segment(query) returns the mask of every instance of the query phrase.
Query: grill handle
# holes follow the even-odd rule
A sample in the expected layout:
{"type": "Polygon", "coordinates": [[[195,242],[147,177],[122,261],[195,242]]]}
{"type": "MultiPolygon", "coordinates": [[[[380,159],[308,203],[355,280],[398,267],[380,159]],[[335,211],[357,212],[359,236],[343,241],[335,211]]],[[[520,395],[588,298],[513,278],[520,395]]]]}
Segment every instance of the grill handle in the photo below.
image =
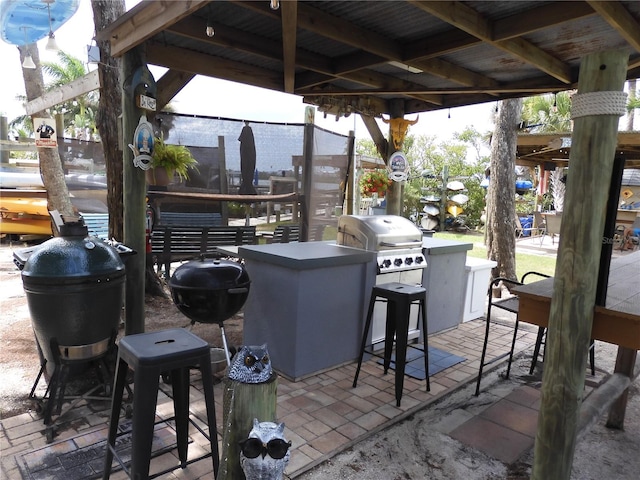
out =
{"type": "Polygon", "coordinates": [[[226,291],[230,294],[239,294],[246,293],[249,291],[248,288],[244,287],[238,287],[234,288],[230,288],[226,291]]]}
{"type": "Polygon", "coordinates": [[[389,247],[409,247],[422,246],[422,241],[414,241],[410,242],[394,242],[396,243],[388,242],[380,242],[381,247],[382,246],[389,247]]]}

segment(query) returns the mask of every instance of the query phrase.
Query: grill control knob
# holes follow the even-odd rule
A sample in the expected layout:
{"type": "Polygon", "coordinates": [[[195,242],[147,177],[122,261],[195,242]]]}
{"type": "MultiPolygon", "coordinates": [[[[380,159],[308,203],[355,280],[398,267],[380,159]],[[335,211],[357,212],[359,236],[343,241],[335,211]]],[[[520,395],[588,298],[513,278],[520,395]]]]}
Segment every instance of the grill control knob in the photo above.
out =
{"type": "Polygon", "coordinates": [[[408,256],[405,260],[405,264],[407,265],[411,265],[413,262],[413,258],[409,257],[408,256]]]}
{"type": "Polygon", "coordinates": [[[389,259],[385,259],[382,263],[382,266],[387,268],[391,265],[391,261],[389,259]]]}
{"type": "Polygon", "coordinates": [[[419,256],[418,255],[415,259],[415,261],[417,264],[421,264],[423,261],[423,257],[419,256]]]}
{"type": "Polygon", "coordinates": [[[396,258],[394,261],[394,265],[396,266],[400,266],[404,263],[403,262],[402,258],[396,258]]]}

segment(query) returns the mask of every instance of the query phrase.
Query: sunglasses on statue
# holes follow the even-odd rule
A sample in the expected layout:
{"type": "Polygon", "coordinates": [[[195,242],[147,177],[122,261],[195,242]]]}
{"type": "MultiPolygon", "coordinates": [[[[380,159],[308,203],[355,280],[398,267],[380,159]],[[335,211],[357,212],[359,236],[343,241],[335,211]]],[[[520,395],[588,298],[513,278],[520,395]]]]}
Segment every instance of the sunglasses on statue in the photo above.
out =
{"type": "Polygon", "coordinates": [[[292,443],[281,439],[273,439],[265,444],[258,438],[249,438],[240,442],[241,451],[246,458],[256,458],[262,454],[263,458],[267,454],[274,459],[283,459],[292,443]]]}

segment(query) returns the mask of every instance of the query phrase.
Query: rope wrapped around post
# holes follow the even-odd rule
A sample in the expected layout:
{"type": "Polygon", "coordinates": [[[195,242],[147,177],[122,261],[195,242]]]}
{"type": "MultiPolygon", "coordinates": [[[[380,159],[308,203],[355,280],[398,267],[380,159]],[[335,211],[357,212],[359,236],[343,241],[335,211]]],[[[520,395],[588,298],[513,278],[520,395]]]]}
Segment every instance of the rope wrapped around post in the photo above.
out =
{"type": "Polygon", "coordinates": [[[571,119],[594,115],[612,115],[621,116],[626,113],[627,93],[620,91],[596,91],[572,95],[571,101],[571,119]]]}

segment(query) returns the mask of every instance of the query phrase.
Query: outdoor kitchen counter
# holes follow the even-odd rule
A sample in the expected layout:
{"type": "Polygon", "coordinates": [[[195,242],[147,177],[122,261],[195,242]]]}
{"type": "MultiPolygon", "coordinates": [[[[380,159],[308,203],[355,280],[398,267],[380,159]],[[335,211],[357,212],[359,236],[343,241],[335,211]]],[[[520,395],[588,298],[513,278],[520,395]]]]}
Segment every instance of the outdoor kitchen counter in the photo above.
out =
{"type": "Polygon", "coordinates": [[[375,259],[375,252],[367,251],[338,245],[334,242],[327,241],[319,242],[301,242],[259,245],[242,246],[238,248],[238,255],[246,260],[253,260],[267,262],[290,269],[299,270],[333,267],[345,265],[370,262],[375,259]]]}
{"type": "Polygon", "coordinates": [[[428,237],[423,237],[423,250],[427,263],[422,275],[422,285],[427,289],[427,316],[428,330],[430,334],[454,328],[462,322],[464,310],[467,275],[465,266],[467,251],[473,249],[473,244],[428,237]]]}
{"type": "Polygon", "coordinates": [[[249,345],[266,344],[275,370],[294,381],[357,359],[366,307],[376,274],[376,253],[338,245],[331,242],[301,242],[299,243],[255,245],[239,247],[238,254],[243,259],[251,280],[250,291],[244,307],[243,343],[249,345]]]}

